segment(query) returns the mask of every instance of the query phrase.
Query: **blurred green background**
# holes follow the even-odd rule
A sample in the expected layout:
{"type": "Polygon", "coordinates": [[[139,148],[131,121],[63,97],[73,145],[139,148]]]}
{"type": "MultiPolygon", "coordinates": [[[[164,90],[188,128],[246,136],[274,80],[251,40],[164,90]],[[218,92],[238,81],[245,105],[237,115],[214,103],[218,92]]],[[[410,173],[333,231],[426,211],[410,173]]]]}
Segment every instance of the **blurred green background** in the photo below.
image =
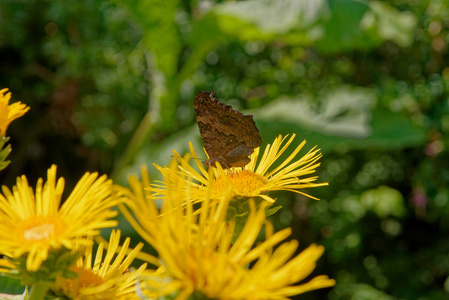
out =
{"type": "MultiPolygon", "coordinates": [[[[449,1],[400,0],[384,1],[320,0],[226,1],[152,0],[115,1],[65,1],[1,0],[0,5],[0,88],[10,88],[14,101],[21,100],[31,107],[30,111],[11,125],[8,132],[13,150],[9,167],[0,174],[2,184],[12,186],[17,175],[25,174],[33,185],[52,163],[58,164],[58,174],[67,178],[67,194],[86,170],[110,174],[118,183],[126,184],[126,174],[137,173],[141,163],[168,165],[173,149],[185,154],[189,140],[200,150],[201,143],[193,109],[193,99],[196,92],[214,90],[219,99],[245,113],[252,113],[266,146],[279,134],[297,133],[296,144],[306,138],[308,148],[318,144],[324,155],[319,171],[320,181],[329,181],[329,187],[313,189],[309,193],[322,199],[317,201],[282,192],[276,196],[283,209],[272,217],[276,228],[293,227],[294,235],[303,249],[311,243],[321,243],[327,248],[314,274],[326,274],[338,280],[335,288],[307,293],[297,299],[449,299],[449,151],[449,70],[448,66],[449,18],[449,1]]],[[[158,173],[150,167],[154,179],[158,173]]]]}

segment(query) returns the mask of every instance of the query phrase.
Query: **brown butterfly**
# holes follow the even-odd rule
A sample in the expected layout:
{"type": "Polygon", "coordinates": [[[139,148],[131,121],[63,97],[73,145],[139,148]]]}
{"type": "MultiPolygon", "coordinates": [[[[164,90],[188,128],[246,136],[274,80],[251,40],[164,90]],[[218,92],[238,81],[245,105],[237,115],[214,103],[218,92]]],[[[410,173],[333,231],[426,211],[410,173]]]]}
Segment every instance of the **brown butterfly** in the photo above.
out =
{"type": "Polygon", "coordinates": [[[253,119],[253,115],[244,115],[231,107],[222,103],[215,98],[215,92],[198,92],[195,97],[194,106],[196,117],[203,143],[209,157],[209,159],[203,162],[207,166],[215,166],[216,161],[225,169],[232,167],[242,167],[250,162],[249,156],[253,153],[255,148],[259,147],[262,143],[261,137],[253,119]]]}

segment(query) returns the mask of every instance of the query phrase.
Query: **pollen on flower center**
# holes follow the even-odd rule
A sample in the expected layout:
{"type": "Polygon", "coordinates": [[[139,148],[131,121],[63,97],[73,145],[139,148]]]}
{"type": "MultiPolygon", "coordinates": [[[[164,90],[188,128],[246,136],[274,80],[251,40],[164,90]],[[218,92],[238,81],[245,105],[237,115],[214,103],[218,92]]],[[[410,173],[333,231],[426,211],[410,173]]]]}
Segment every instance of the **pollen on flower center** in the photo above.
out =
{"type": "Polygon", "coordinates": [[[54,224],[42,224],[24,231],[24,237],[26,240],[30,240],[34,241],[39,240],[44,240],[42,239],[48,240],[54,233],[54,224]]]}
{"type": "Polygon", "coordinates": [[[19,226],[19,230],[23,233],[21,235],[24,241],[28,242],[45,241],[49,241],[52,237],[57,236],[65,229],[65,222],[56,217],[46,216],[37,216],[39,217],[34,217],[27,220],[19,226]]]}
{"type": "MultiPolygon", "coordinates": [[[[266,184],[266,180],[263,177],[248,170],[239,170],[234,172],[230,172],[226,174],[227,180],[229,180],[241,195],[245,196],[248,195],[248,196],[258,189],[262,187],[266,184]]],[[[223,191],[225,186],[226,180],[221,176],[216,179],[215,185],[215,189],[220,190],[218,191],[223,191]]]]}

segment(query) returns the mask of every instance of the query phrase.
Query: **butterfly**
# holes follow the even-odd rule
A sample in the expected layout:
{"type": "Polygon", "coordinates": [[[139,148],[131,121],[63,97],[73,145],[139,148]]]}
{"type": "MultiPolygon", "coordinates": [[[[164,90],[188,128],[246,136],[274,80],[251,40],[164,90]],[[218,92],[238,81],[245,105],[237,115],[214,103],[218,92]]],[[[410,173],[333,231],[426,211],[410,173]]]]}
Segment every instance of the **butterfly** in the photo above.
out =
{"type": "Polygon", "coordinates": [[[203,162],[206,166],[212,167],[217,162],[225,169],[233,167],[242,167],[250,162],[249,156],[253,153],[255,148],[259,147],[262,143],[261,137],[253,119],[253,115],[244,115],[231,107],[220,102],[215,96],[215,91],[208,92],[198,92],[195,97],[194,102],[194,107],[198,124],[204,147],[210,159],[203,162]]]}

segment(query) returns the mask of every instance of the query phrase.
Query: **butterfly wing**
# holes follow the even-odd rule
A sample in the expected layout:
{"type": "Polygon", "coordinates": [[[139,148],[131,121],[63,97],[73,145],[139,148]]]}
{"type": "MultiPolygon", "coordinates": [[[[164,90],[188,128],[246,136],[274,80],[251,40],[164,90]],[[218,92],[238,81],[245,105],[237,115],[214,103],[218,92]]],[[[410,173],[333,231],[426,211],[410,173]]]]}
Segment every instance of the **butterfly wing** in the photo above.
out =
{"type": "Polygon", "coordinates": [[[194,105],[197,121],[204,146],[210,158],[208,163],[213,165],[216,160],[225,168],[233,166],[245,166],[249,161],[248,156],[258,147],[263,144],[260,135],[251,115],[246,116],[235,110],[230,106],[224,104],[215,98],[214,91],[209,92],[201,92],[197,93],[194,101],[194,105]]]}

